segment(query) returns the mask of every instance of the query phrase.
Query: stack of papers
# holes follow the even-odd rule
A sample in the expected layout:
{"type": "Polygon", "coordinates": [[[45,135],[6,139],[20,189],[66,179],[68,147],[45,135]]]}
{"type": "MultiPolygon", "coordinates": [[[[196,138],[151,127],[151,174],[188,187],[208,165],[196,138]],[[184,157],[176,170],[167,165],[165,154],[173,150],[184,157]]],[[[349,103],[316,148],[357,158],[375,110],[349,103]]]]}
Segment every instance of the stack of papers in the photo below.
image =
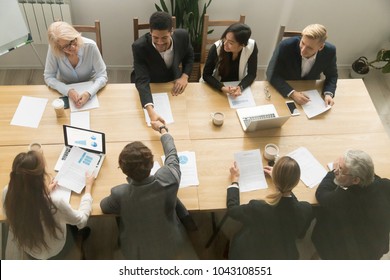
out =
{"type": "MultiPolygon", "coordinates": [[[[153,94],[152,95],[153,99],[154,109],[158,115],[159,114],[165,121],[167,125],[174,122],[170,104],[168,94],[166,93],[155,93],[153,94]]],[[[148,126],[151,126],[149,116],[146,110],[147,109],[144,109],[144,113],[146,122],[148,126]]]]}
{"type": "MultiPolygon", "coordinates": [[[[179,152],[178,155],[180,163],[181,176],[180,187],[181,188],[187,187],[190,186],[198,186],[199,182],[197,170],[196,159],[195,152],[185,151],[183,152],[179,152]]],[[[165,156],[162,156],[162,161],[165,162],[165,156]]]]}
{"type": "Polygon", "coordinates": [[[246,151],[238,152],[234,154],[234,158],[240,171],[239,183],[241,192],[246,192],[260,189],[264,189],[268,188],[267,182],[264,174],[262,161],[260,152],[259,148],[255,150],[250,150],[246,151]]]}
{"type": "Polygon", "coordinates": [[[77,193],[81,193],[85,185],[86,181],[85,182],[86,173],[91,174],[93,173],[96,167],[99,160],[99,156],[93,153],[88,152],[76,146],[73,146],[66,159],[63,165],[58,173],[56,177],[59,186],[69,189],[77,193]]]}
{"type": "Polygon", "coordinates": [[[315,187],[320,183],[327,173],[326,169],[322,166],[314,156],[304,147],[300,147],[287,155],[291,157],[296,160],[300,168],[301,174],[301,179],[305,185],[311,188],[315,187]]]}
{"type": "MultiPolygon", "coordinates": [[[[228,95],[228,99],[230,107],[234,109],[242,108],[247,107],[251,107],[256,106],[251,89],[250,87],[247,87],[242,93],[240,96],[234,97],[230,95],[228,95]]],[[[235,82],[225,82],[223,83],[227,86],[231,86],[235,87],[240,83],[237,81],[235,82]]]]}
{"type": "Polygon", "coordinates": [[[326,105],[324,100],[321,97],[318,91],[316,90],[312,90],[308,91],[304,91],[303,93],[311,99],[308,103],[301,105],[304,110],[304,111],[309,119],[312,118],[329,110],[331,107],[330,105],[326,105]]]}

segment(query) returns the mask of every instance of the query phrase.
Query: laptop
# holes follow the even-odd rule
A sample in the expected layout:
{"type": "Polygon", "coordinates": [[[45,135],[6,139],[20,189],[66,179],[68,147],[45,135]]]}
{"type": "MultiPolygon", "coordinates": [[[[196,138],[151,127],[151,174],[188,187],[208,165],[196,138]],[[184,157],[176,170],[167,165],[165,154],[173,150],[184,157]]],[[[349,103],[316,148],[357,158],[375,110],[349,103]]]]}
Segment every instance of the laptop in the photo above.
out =
{"type": "Polygon", "coordinates": [[[243,130],[246,132],[252,132],[254,131],[281,127],[291,116],[289,115],[280,117],[277,113],[275,108],[273,104],[268,104],[266,105],[237,109],[237,115],[243,130]]]}
{"type": "Polygon", "coordinates": [[[94,173],[96,178],[100,170],[105,156],[106,149],[105,140],[105,134],[101,132],[75,127],[67,125],[63,125],[64,142],[65,144],[55,166],[55,171],[59,171],[66,159],[72,147],[76,146],[86,151],[91,152],[97,154],[100,158],[96,166],[94,173]]]}

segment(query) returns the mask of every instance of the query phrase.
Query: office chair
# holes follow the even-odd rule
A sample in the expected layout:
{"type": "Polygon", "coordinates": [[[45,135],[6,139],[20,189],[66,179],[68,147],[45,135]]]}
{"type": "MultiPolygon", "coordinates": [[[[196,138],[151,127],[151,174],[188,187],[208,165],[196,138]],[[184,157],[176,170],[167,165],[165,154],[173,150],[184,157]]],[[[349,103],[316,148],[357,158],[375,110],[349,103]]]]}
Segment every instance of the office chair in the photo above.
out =
{"type": "MultiPolygon", "coordinates": [[[[139,37],[139,31],[141,30],[150,29],[150,27],[149,23],[139,23],[139,21],[137,17],[133,18],[133,25],[134,41],[136,41],[139,37]]],[[[172,16],[172,26],[174,30],[176,27],[176,17],[174,16],[172,16]]]]}
{"type": "Polygon", "coordinates": [[[226,28],[225,29],[232,24],[240,22],[241,23],[245,23],[245,16],[241,14],[239,20],[211,20],[210,21],[208,13],[204,15],[203,24],[202,42],[201,51],[201,57],[200,61],[203,66],[207,58],[209,48],[212,47],[210,46],[221,38],[212,32],[212,38],[209,37],[209,27],[225,26],[226,28]]]}
{"type": "Polygon", "coordinates": [[[78,32],[83,33],[95,33],[96,41],[96,43],[102,56],[103,56],[102,49],[101,31],[100,24],[100,20],[95,20],[95,25],[73,25],[73,26],[78,32]]]}
{"type": "Polygon", "coordinates": [[[275,47],[276,48],[283,39],[284,38],[294,37],[297,36],[301,36],[301,31],[286,31],[286,26],[280,26],[275,47]]]}

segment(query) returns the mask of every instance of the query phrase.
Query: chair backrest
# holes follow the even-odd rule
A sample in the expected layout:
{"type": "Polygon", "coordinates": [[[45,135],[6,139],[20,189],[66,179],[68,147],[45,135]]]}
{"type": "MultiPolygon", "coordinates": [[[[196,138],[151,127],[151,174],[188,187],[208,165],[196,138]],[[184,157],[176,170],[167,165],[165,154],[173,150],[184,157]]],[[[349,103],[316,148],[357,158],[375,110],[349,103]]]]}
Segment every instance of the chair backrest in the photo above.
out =
{"type": "Polygon", "coordinates": [[[279,44],[283,39],[284,38],[294,37],[297,36],[301,36],[301,31],[288,31],[284,30],[287,28],[284,26],[280,26],[275,47],[277,47],[279,44]]]}
{"type": "MultiPolygon", "coordinates": [[[[141,30],[150,29],[150,24],[148,23],[139,23],[139,21],[137,17],[136,17],[134,18],[133,19],[133,25],[134,37],[134,41],[136,41],[139,37],[139,31],[141,30]]],[[[172,24],[174,30],[176,27],[176,17],[174,16],[172,16],[172,24]]]]}
{"type": "Polygon", "coordinates": [[[220,39],[221,34],[220,33],[218,38],[218,35],[214,33],[216,32],[212,32],[210,37],[208,36],[209,28],[210,27],[214,27],[223,26],[227,27],[234,23],[245,23],[245,16],[241,14],[239,20],[211,20],[210,21],[208,13],[204,15],[203,24],[202,42],[201,51],[201,63],[204,64],[206,60],[209,48],[215,42],[220,39]]]}
{"type": "Polygon", "coordinates": [[[97,45],[102,56],[103,56],[102,49],[102,44],[101,33],[100,22],[99,20],[95,20],[95,24],[93,25],[73,25],[73,26],[78,32],[83,33],[95,33],[95,41],[97,45]]]}

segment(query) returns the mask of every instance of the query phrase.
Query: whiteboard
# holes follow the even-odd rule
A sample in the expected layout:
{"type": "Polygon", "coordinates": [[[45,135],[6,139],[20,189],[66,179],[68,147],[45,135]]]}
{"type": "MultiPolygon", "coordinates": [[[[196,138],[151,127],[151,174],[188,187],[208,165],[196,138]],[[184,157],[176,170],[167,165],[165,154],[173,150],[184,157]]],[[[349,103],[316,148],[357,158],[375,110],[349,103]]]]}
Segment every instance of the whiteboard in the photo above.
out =
{"type": "Polygon", "coordinates": [[[0,55],[4,54],[16,48],[24,45],[30,41],[31,39],[28,28],[21,11],[19,7],[18,0],[1,0],[0,3],[0,55]]]}

